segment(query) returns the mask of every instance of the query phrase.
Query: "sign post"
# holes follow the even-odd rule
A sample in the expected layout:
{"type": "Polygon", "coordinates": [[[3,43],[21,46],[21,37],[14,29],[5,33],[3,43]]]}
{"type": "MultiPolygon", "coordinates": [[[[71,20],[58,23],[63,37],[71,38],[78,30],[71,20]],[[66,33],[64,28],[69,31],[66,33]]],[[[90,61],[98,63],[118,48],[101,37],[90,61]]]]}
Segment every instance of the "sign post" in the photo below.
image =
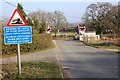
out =
{"type": "Polygon", "coordinates": [[[21,66],[20,51],[20,44],[28,43],[32,43],[32,31],[31,26],[27,26],[27,24],[23,17],[22,16],[18,9],[15,9],[15,10],[12,15],[9,21],[8,22],[7,27],[4,27],[4,41],[6,45],[9,44],[17,44],[18,50],[17,58],[18,66],[18,76],[22,75],[21,74],[21,66]],[[9,26],[11,27],[8,27],[9,26]]]}
{"type": "Polygon", "coordinates": [[[20,52],[20,44],[18,44],[18,53],[17,57],[18,63],[18,74],[21,75],[21,65],[20,52]]]}

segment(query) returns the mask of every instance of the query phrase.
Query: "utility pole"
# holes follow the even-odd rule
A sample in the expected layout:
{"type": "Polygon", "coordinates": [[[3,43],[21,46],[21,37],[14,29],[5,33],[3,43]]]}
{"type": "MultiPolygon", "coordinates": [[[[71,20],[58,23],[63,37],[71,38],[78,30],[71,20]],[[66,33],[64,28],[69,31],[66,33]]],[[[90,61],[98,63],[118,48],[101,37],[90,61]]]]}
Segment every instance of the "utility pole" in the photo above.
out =
{"type": "MultiPolygon", "coordinates": [[[[56,23],[55,28],[55,37],[56,39],[57,30],[57,26],[58,28],[57,23],[57,16],[55,22],[56,23]]],[[[57,11],[55,11],[55,14],[57,14],[57,11]]]]}

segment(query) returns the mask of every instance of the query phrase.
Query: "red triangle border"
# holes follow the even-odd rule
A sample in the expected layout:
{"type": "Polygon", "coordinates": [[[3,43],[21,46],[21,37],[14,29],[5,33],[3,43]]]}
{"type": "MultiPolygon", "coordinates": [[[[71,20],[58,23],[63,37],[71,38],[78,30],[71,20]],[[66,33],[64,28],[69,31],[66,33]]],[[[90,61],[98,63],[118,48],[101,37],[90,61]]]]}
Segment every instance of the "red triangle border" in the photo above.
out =
{"type": "Polygon", "coordinates": [[[23,17],[22,16],[19,10],[17,9],[15,9],[10,19],[7,24],[7,26],[27,26],[27,24],[23,17]],[[10,25],[10,23],[12,19],[16,12],[16,10],[25,24],[18,24],[10,25]]]}

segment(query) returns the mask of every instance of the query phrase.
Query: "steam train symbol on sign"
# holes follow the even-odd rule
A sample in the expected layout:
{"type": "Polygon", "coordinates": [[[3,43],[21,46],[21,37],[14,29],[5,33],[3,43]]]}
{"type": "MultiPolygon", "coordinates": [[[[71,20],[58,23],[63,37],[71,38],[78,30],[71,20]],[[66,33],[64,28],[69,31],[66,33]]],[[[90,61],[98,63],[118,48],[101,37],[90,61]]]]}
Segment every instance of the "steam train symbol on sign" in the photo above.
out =
{"type": "Polygon", "coordinates": [[[11,24],[23,24],[23,22],[19,19],[21,18],[16,18],[18,19],[13,19],[11,24]]]}

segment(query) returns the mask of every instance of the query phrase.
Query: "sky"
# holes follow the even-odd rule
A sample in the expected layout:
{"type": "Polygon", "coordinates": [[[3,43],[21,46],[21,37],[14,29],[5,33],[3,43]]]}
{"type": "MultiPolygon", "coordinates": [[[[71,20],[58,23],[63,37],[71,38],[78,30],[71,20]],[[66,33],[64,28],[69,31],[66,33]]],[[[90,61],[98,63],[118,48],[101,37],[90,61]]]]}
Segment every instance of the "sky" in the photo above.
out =
{"type": "Polygon", "coordinates": [[[17,6],[17,4],[18,2],[23,5],[23,8],[28,11],[25,12],[28,13],[33,11],[37,11],[38,9],[50,12],[57,11],[55,10],[63,12],[65,17],[66,17],[68,22],[73,23],[77,22],[81,22],[81,18],[82,18],[86,10],[87,6],[91,4],[91,3],[102,2],[108,2],[118,4],[116,3],[120,0],[114,0],[114,3],[113,0],[104,0],[106,1],[102,0],[81,0],[83,1],[77,0],[43,0],[45,1],[41,0],[28,0],[30,1],[24,0],[3,0],[1,4],[0,5],[0,11],[2,10],[2,13],[0,12],[0,16],[4,16],[9,18],[12,14],[14,10],[16,7],[13,6],[5,2],[8,2],[12,4],[17,6]],[[2,3],[2,7],[1,5],[2,3]]]}

